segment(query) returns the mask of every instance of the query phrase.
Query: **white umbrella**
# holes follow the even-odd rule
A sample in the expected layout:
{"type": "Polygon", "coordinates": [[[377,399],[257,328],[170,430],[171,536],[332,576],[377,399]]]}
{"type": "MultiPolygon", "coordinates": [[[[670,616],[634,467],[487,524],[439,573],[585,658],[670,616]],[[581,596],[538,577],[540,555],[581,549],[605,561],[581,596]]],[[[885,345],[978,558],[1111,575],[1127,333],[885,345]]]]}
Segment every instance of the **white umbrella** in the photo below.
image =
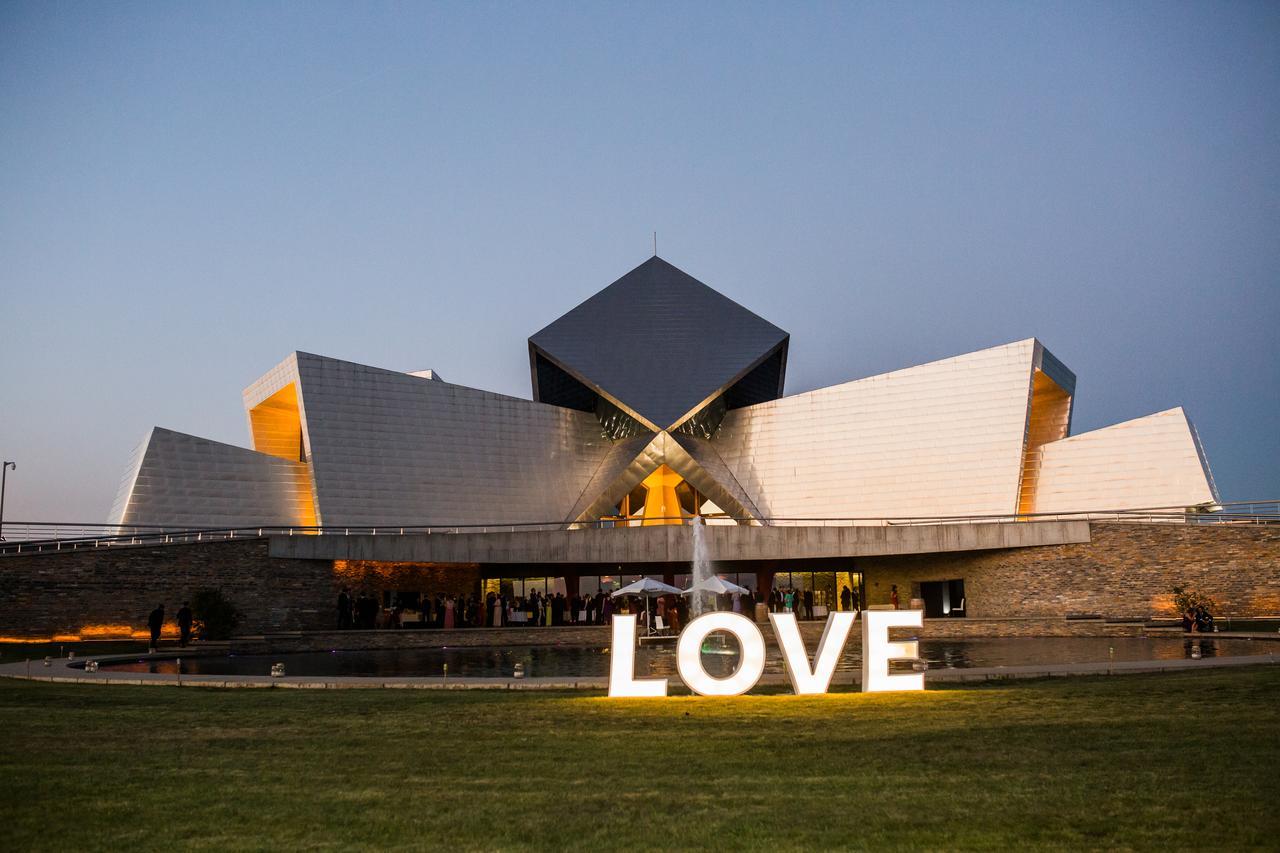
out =
{"type": "Polygon", "coordinates": [[[682,592],[679,588],[645,577],[612,593],[612,597],[618,597],[626,595],[640,595],[646,597],[646,621],[648,625],[648,633],[653,633],[652,620],[648,618],[649,602],[650,597],[672,594],[680,595],[682,592]]]}
{"type": "Polygon", "coordinates": [[[645,577],[613,592],[611,597],[617,597],[629,595],[658,596],[668,594],[682,594],[679,588],[645,577]]]}
{"type": "Polygon", "coordinates": [[[716,594],[734,593],[747,594],[749,590],[734,583],[726,581],[718,576],[713,576],[698,583],[686,590],[682,594],[688,594],[696,592],[706,592],[716,594]]]}

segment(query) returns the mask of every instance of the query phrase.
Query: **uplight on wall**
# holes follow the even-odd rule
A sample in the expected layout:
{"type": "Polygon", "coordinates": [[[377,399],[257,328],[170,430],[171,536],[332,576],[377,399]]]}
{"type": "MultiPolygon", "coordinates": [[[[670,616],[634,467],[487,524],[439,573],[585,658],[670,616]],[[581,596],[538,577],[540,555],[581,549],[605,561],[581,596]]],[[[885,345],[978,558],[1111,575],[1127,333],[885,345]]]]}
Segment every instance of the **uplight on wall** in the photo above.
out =
{"type": "Polygon", "coordinates": [[[827,692],[836,667],[856,618],[856,613],[849,611],[830,613],[811,665],[795,615],[791,613],[769,613],[769,618],[786,662],[786,671],[796,695],[822,694],[827,692]]]}
{"type": "Polygon", "coordinates": [[[765,646],[763,634],[755,624],[742,615],[727,611],[707,613],[692,620],[680,636],[677,648],[677,664],[682,680],[695,693],[711,696],[732,696],[744,693],[756,684],[763,672],[765,661],[765,646]],[[740,644],[740,663],[734,673],[726,678],[715,678],[706,672],[702,662],[702,644],[706,637],[716,631],[724,631],[735,636],[740,644]]]}

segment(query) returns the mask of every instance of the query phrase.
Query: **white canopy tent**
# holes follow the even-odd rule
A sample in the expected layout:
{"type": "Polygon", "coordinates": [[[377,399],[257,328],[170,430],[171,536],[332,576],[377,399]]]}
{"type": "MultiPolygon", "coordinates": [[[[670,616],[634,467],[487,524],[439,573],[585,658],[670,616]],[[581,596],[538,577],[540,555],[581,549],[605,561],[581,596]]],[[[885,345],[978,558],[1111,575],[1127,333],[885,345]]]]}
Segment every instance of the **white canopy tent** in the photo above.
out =
{"type": "Polygon", "coordinates": [[[718,594],[734,593],[745,594],[750,593],[748,589],[714,575],[682,591],[686,595],[697,592],[705,592],[720,595],[718,594]]]}
{"type": "Polygon", "coordinates": [[[682,594],[682,590],[671,585],[645,577],[613,592],[611,596],[615,598],[627,595],[640,595],[649,597],[670,594],[682,594]]]}
{"type": "Polygon", "coordinates": [[[645,596],[646,604],[646,623],[647,633],[653,634],[653,627],[649,612],[650,601],[653,597],[670,594],[679,595],[683,593],[679,588],[645,577],[611,593],[611,597],[616,598],[629,595],[645,596]]]}

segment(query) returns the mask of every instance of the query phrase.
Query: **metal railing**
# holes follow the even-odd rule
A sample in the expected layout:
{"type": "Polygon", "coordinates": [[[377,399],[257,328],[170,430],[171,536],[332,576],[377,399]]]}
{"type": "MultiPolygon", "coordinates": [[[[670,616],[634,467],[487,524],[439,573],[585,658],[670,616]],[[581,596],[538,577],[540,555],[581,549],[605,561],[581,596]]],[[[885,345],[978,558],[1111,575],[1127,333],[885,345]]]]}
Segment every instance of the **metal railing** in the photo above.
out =
{"type": "MultiPolygon", "coordinates": [[[[0,541],[0,556],[93,548],[180,544],[282,535],[364,536],[565,531],[583,529],[618,529],[692,523],[689,516],[661,518],[626,518],[614,516],[591,521],[555,521],[496,524],[402,524],[305,526],[269,524],[250,526],[199,528],[59,522],[6,522],[2,529],[7,541],[0,541]]],[[[863,518],[811,518],[799,517],[741,518],[725,515],[706,516],[708,525],[793,526],[903,526],[1078,521],[1122,523],[1165,523],[1225,525],[1280,525],[1280,500],[1223,503],[1207,508],[1164,507],[1058,513],[952,516],[863,518]]]]}

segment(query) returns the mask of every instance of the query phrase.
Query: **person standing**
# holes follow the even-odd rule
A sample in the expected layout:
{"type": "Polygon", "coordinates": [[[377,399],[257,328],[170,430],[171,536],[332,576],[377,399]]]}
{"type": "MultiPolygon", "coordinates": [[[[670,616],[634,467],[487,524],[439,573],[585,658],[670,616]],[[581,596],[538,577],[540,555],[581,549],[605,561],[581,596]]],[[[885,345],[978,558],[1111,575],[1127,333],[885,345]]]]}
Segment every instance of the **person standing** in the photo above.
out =
{"type": "Polygon", "coordinates": [[[180,636],[180,646],[185,648],[188,644],[190,639],[193,621],[193,615],[188,602],[184,602],[182,606],[176,615],[176,620],[179,628],[180,636]]]}
{"type": "Polygon", "coordinates": [[[804,589],[803,596],[804,612],[806,621],[811,621],[815,618],[813,608],[814,602],[813,593],[811,589],[804,589]]]}
{"type": "Polygon", "coordinates": [[[337,605],[337,613],[338,629],[345,630],[352,628],[352,599],[348,589],[345,586],[340,592],[337,605]]]}
{"type": "Polygon", "coordinates": [[[891,596],[890,596],[892,608],[895,610],[899,609],[899,597],[896,584],[891,586],[891,596]]]}
{"type": "Polygon", "coordinates": [[[164,605],[162,601],[148,616],[148,626],[150,633],[150,652],[154,653],[157,649],[165,615],[164,605]]]}
{"type": "Polygon", "coordinates": [[[852,593],[849,587],[847,585],[843,587],[840,596],[840,609],[843,611],[848,611],[852,609],[852,593]]]}

